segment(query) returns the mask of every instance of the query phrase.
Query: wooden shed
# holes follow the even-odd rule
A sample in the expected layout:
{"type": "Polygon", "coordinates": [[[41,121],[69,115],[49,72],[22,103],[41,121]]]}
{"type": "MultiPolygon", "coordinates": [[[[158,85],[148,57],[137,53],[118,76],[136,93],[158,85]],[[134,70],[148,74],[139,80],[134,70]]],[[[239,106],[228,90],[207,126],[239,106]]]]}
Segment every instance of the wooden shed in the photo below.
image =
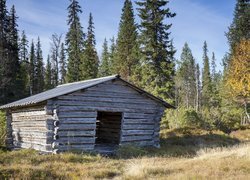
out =
{"type": "Polygon", "coordinates": [[[42,151],[55,153],[70,150],[78,150],[82,151],[89,150],[95,150],[95,148],[105,146],[115,146],[127,144],[135,144],[141,146],[154,146],[159,147],[159,139],[160,121],[165,109],[174,107],[162,100],[122,79],[117,75],[60,85],[55,88],[29,97],[0,107],[0,109],[6,110],[7,124],[7,138],[6,143],[9,148],[31,148],[42,151]]]}

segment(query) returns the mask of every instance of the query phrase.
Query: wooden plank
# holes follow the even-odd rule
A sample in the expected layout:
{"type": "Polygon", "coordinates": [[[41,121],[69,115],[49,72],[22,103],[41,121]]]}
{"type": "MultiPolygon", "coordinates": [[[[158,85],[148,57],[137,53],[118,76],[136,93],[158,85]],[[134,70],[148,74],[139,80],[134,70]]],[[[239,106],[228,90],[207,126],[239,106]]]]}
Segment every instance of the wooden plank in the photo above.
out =
{"type": "Polygon", "coordinates": [[[155,123],[153,119],[124,119],[124,124],[128,124],[126,125],[131,124],[154,124],[155,123]]]}
{"type": "Polygon", "coordinates": [[[13,122],[26,121],[37,121],[44,120],[52,117],[48,115],[26,115],[28,116],[23,116],[13,117],[13,121],[12,119],[13,122]]]}
{"type": "Polygon", "coordinates": [[[46,114],[45,110],[40,110],[42,111],[38,111],[24,112],[12,113],[12,117],[14,118],[22,116],[30,116],[35,115],[33,116],[38,115],[46,115],[46,114]]]}
{"type": "Polygon", "coordinates": [[[131,144],[141,146],[153,146],[154,145],[154,141],[145,141],[139,140],[141,141],[134,141],[130,142],[132,141],[125,142],[121,142],[120,145],[124,145],[131,144]]]}
{"type": "Polygon", "coordinates": [[[81,151],[88,150],[93,150],[95,145],[93,144],[84,144],[80,145],[68,145],[70,146],[63,145],[59,145],[54,148],[56,148],[61,151],[65,151],[78,150],[83,150],[81,151]]]}
{"type": "Polygon", "coordinates": [[[140,118],[147,119],[153,119],[155,115],[154,113],[148,114],[150,113],[145,113],[139,112],[141,113],[135,113],[125,112],[124,114],[124,118],[127,119],[139,119],[137,118],[142,119],[140,118]]]}

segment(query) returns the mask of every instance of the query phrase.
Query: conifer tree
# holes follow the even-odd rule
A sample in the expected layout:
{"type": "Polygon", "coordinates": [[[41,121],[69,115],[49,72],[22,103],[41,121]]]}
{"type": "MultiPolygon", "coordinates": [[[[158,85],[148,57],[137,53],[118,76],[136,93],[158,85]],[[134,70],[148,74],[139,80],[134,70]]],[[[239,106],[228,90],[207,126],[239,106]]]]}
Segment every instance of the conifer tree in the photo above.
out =
{"type": "Polygon", "coordinates": [[[132,74],[133,70],[138,63],[139,63],[138,57],[139,45],[138,47],[137,36],[138,36],[137,29],[135,22],[134,14],[133,9],[132,2],[129,0],[125,0],[124,5],[122,11],[121,20],[120,20],[118,36],[117,41],[117,50],[114,65],[115,72],[119,74],[124,78],[128,80],[132,74]]]}
{"type": "Polygon", "coordinates": [[[35,75],[34,82],[35,80],[34,88],[35,86],[34,90],[34,94],[36,94],[42,92],[44,89],[44,68],[42,52],[40,40],[39,36],[38,39],[36,46],[35,67],[35,75]]]}
{"type": "Polygon", "coordinates": [[[211,94],[212,92],[211,77],[210,72],[210,68],[208,54],[207,44],[205,40],[203,48],[203,63],[202,80],[202,106],[207,107],[209,107],[211,94]]]}
{"type": "Polygon", "coordinates": [[[70,0],[70,4],[67,9],[68,9],[68,19],[67,23],[69,27],[69,29],[66,35],[66,41],[68,57],[68,64],[67,69],[68,67],[67,74],[67,81],[70,82],[79,81],[80,79],[80,70],[81,54],[83,53],[84,47],[84,42],[85,36],[83,32],[82,27],[80,22],[79,13],[83,13],[82,12],[81,8],[77,0],[70,0]]]}
{"type": "Polygon", "coordinates": [[[49,89],[53,88],[52,81],[51,76],[52,78],[52,71],[51,66],[50,57],[48,54],[47,61],[45,71],[45,90],[49,90],[49,89]]]}
{"type": "Polygon", "coordinates": [[[60,50],[62,35],[59,35],[55,33],[55,34],[52,35],[51,42],[52,40],[51,45],[51,50],[50,48],[51,52],[52,72],[52,81],[53,87],[56,87],[59,83],[59,66],[60,50]]]}
{"type": "Polygon", "coordinates": [[[237,1],[234,12],[234,16],[233,21],[229,28],[229,30],[226,34],[230,47],[230,49],[231,53],[237,43],[238,43],[243,39],[250,39],[250,25],[249,21],[250,17],[250,1],[248,0],[237,0],[237,1]]]}
{"type": "Polygon", "coordinates": [[[87,38],[86,43],[86,47],[83,54],[82,63],[80,67],[81,73],[81,80],[96,78],[98,73],[98,66],[99,62],[96,49],[95,47],[96,43],[94,31],[94,24],[92,15],[91,12],[89,16],[87,38]]]}
{"type": "Polygon", "coordinates": [[[110,60],[110,66],[111,66],[110,68],[111,74],[115,74],[117,73],[115,69],[115,60],[117,51],[115,37],[113,36],[110,41],[111,43],[109,50],[110,54],[109,52],[110,60]]]}
{"type": "Polygon", "coordinates": [[[142,63],[142,81],[141,86],[155,95],[160,97],[164,99],[174,99],[174,80],[173,76],[174,68],[174,64],[172,61],[173,54],[175,53],[171,47],[171,41],[169,37],[170,33],[171,24],[165,24],[166,20],[175,16],[175,13],[171,13],[169,8],[166,8],[168,1],[164,0],[143,0],[136,3],[139,5],[138,12],[139,10],[139,16],[141,19],[140,30],[141,52],[143,55],[141,65],[142,63]]]}
{"type": "Polygon", "coordinates": [[[211,76],[213,82],[215,80],[216,72],[216,61],[214,52],[212,52],[211,65],[211,76]]]}
{"type": "Polygon", "coordinates": [[[59,63],[60,67],[59,70],[60,68],[60,83],[62,84],[66,83],[66,78],[67,68],[66,57],[65,52],[64,43],[61,43],[60,54],[60,59],[59,63]]]}
{"type": "Polygon", "coordinates": [[[177,70],[176,77],[179,81],[177,85],[177,89],[179,89],[178,96],[179,94],[179,105],[181,105],[187,108],[192,107],[194,108],[196,105],[196,101],[195,99],[197,91],[196,88],[196,73],[195,75],[196,67],[195,61],[194,59],[191,50],[188,45],[189,44],[185,43],[181,54],[180,62],[179,66],[177,70]]]}
{"type": "Polygon", "coordinates": [[[195,71],[196,79],[196,111],[198,112],[200,110],[201,100],[201,89],[200,74],[200,68],[198,62],[196,65],[196,73],[195,71]]]}
{"type": "Polygon", "coordinates": [[[106,37],[104,40],[102,53],[101,58],[101,64],[99,68],[99,76],[101,77],[111,75],[111,71],[110,58],[108,48],[108,43],[106,39],[106,37]]]}
{"type": "Polygon", "coordinates": [[[35,54],[35,49],[33,39],[30,46],[29,61],[29,82],[30,88],[29,86],[30,95],[33,95],[34,94],[35,82],[35,63],[36,59],[35,54]]]}

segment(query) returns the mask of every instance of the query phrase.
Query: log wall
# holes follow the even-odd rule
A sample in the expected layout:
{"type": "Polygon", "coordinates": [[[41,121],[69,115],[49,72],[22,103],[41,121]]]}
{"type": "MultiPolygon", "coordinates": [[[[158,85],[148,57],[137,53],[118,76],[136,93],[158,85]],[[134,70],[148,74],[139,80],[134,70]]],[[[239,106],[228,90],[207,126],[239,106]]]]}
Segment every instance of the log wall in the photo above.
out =
{"type": "Polygon", "coordinates": [[[43,151],[49,152],[52,151],[51,144],[53,140],[52,138],[53,130],[53,120],[51,115],[46,114],[46,111],[44,110],[44,106],[36,106],[36,107],[17,109],[19,110],[12,110],[11,114],[6,118],[10,117],[7,120],[7,124],[10,124],[12,143],[14,148],[30,148],[38,150],[43,151]]]}
{"type": "Polygon", "coordinates": [[[159,146],[159,132],[160,128],[159,125],[162,113],[164,108],[156,102],[142,94],[136,91],[120,80],[106,82],[81,91],[78,91],[70,94],[57,97],[54,101],[48,101],[47,112],[56,111],[57,121],[54,132],[54,142],[52,146],[55,152],[75,149],[84,150],[94,150],[95,142],[96,120],[98,111],[115,112],[121,112],[122,116],[120,140],[120,145],[131,143],[143,146],[149,145],[152,146],[159,146]]]}

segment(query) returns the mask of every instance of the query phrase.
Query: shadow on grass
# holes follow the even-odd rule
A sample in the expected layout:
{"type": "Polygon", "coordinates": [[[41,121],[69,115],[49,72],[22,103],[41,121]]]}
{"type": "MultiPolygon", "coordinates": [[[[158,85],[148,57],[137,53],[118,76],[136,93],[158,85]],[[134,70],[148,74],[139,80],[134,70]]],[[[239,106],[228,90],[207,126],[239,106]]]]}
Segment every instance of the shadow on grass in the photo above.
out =
{"type": "Polygon", "coordinates": [[[133,158],[142,156],[151,157],[159,156],[162,157],[192,157],[196,155],[199,150],[204,149],[211,148],[226,147],[236,145],[241,142],[237,139],[224,134],[215,134],[209,133],[205,134],[199,133],[195,135],[191,133],[173,133],[163,136],[160,141],[161,147],[159,148],[147,147],[141,148],[130,145],[119,148],[116,153],[115,157],[121,159],[133,158]]]}

